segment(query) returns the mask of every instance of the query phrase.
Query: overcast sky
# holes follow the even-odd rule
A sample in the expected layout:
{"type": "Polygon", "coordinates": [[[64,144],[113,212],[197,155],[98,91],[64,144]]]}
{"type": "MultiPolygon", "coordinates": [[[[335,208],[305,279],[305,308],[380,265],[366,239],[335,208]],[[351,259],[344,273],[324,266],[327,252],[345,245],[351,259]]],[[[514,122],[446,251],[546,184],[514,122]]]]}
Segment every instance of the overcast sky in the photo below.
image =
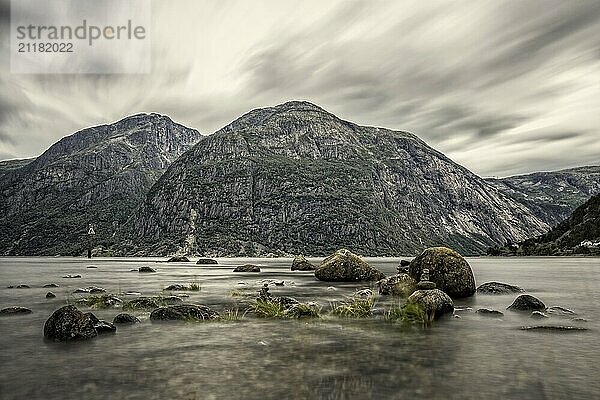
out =
{"type": "Polygon", "coordinates": [[[2,0],[2,62],[0,80],[0,159],[37,156],[56,140],[84,127],[105,123],[139,112],[159,112],[208,135],[252,108],[274,105],[293,99],[309,100],[344,119],[363,124],[411,131],[462,165],[483,176],[499,176],[600,163],[600,1],[355,1],[227,0],[153,1],[152,73],[145,75],[28,75],[9,73],[9,2],[2,0]]]}

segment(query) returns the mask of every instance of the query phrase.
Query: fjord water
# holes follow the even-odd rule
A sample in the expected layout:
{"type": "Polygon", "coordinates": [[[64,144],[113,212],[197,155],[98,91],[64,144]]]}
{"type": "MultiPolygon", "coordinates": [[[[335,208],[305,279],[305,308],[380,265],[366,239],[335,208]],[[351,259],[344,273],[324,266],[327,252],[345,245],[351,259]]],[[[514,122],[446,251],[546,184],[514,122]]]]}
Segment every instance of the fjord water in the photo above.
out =
{"type": "MultiPolygon", "coordinates": [[[[119,327],[117,333],[78,343],[46,343],[42,336],[43,323],[53,311],[78,296],[70,294],[74,289],[91,285],[100,286],[113,293],[140,292],[147,296],[159,293],[167,284],[199,282],[202,288],[200,292],[188,292],[190,301],[209,305],[218,310],[235,307],[242,309],[249,298],[242,295],[257,291],[263,279],[285,280],[285,286],[270,286],[272,294],[293,296],[302,301],[314,300],[325,306],[366,286],[362,284],[332,284],[316,281],[310,272],[290,272],[291,259],[219,259],[219,266],[198,266],[191,263],[160,263],[147,259],[0,258],[0,308],[16,305],[32,308],[33,314],[0,318],[0,399],[342,399],[451,398],[588,399],[600,397],[600,335],[599,258],[470,258],[478,285],[489,280],[517,284],[549,305],[558,305],[574,310],[587,323],[554,316],[548,320],[534,321],[523,315],[505,310],[516,295],[489,296],[481,295],[455,302],[461,318],[446,318],[428,329],[407,329],[380,319],[350,320],[327,317],[320,320],[262,320],[247,315],[238,322],[179,323],[151,323],[147,313],[138,313],[143,323],[119,327]],[[567,333],[524,331],[518,327],[537,324],[578,325],[590,330],[567,333]],[[263,265],[261,274],[232,273],[233,266],[249,262],[263,265]],[[504,311],[503,319],[480,316],[474,312],[480,306],[504,311]],[[154,275],[130,271],[146,264],[158,270],[154,275]],[[31,289],[6,289],[6,285],[30,284],[31,289]],[[64,279],[66,274],[82,274],[81,279],[64,279]],[[46,283],[59,283],[59,288],[43,289],[46,283]],[[44,298],[49,289],[58,296],[54,299],[44,298]]],[[[400,259],[370,257],[369,263],[392,275],[400,259]]],[[[111,320],[120,310],[93,310],[100,319],[111,320]]],[[[395,300],[377,296],[377,308],[388,308],[395,300]]]]}

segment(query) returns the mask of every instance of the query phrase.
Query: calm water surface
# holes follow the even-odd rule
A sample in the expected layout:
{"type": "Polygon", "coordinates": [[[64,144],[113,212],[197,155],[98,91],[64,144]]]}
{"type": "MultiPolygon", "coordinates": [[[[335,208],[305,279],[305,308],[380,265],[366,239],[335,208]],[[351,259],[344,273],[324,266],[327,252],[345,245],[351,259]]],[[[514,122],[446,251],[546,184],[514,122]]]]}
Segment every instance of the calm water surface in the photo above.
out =
{"type": "MultiPolygon", "coordinates": [[[[456,302],[461,318],[448,318],[427,329],[408,329],[376,319],[358,321],[333,318],[307,321],[269,321],[247,316],[236,322],[184,323],[150,323],[147,313],[137,313],[143,323],[119,327],[116,335],[106,335],[82,343],[56,344],[43,342],[42,327],[48,315],[74,297],[73,289],[95,284],[117,294],[132,291],[155,296],[168,284],[200,282],[202,291],[191,293],[188,301],[210,305],[219,310],[244,306],[247,297],[231,295],[255,293],[263,279],[285,280],[285,287],[271,287],[271,293],[319,302],[325,306],[363,288],[364,284],[332,284],[316,281],[311,273],[289,271],[290,259],[219,259],[220,266],[203,267],[188,263],[167,264],[144,259],[0,258],[0,308],[16,305],[32,308],[33,314],[0,318],[0,399],[403,399],[489,399],[600,399],[600,293],[600,258],[469,258],[478,284],[493,280],[517,284],[546,303],[571,309],[589,322],[574,322],[557,316],[539,323],[505,309],[516,296],[477,296],[456,302]],[[518,327],[537,323],[586,326],[589,331],[566,333],[522,331],[518,327]],[[232,273],[232,266],[248,262],[264,265],[260,274],[232,273]],[[481,306],[506,311],[502,319],[482,317],[473,312],[481,306]],[[129,271],[147,264],[159,270],[157,274],[141,274],[129,271]],[[22,283],[30,285],[32,289],[6,289],[22,283]],[[63,279],[65,274],[82,274],[82,279],[63,279]],[[59,283],[59,288],[43,289],[45,283],[59,283]],[[49,289],[58,296],[54,299],[44,298],[49,289]]],[[[400,260],[389,258],[374,258],[366,260],[390,275],[400,260]]],[[[93,311],[99,317],[111,321],[119,309],[93,311]]],[[[395,300],[377,297],[377,308],[388,308],[395,300]]]]}

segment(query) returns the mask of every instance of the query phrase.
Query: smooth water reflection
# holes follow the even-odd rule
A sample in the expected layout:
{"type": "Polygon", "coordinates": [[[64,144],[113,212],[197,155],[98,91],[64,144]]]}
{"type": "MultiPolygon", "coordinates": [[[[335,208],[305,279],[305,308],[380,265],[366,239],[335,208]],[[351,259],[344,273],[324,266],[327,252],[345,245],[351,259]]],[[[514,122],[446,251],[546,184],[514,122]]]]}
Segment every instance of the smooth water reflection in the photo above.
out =
{"type": "MultiPolygon", "coordinates": [[[[504,311],[515,296],[476,296],[456,304],[473,309],[456,312],[462,317],[443,320],[429,330],[403,329],[380,319],[355,321],[332,318],[308,321],[268,321],[247,316],[238,322],[188,323],[150,323],[146,312],[139,314],[143,324],[120,327],[116,335],[102,336],[83,343],[59,344],[45,343],[42,338],[43,323],[53,310],[66,303],[74,288],[95,285],[113,292],[134,291],[153,296],[170,283],[200,282],[202,291],[190,294],[189,301],[211,305],[219,310],[234,307],[244,308],[245,297],[236,294],[254,293],[265,279],[285,280],[285,287],[271,287],[271,293],[294,296],[300,300],[316,300],[325,306],[361,288],[363,284],[330,284],[316,281],[311,273],[289,271],[290,259],[220,259],[218,267],[200,267],[189,263],[169,264],[139,259],[85,259],[0,258],[0,307],[15,305],[30,307],[35,312],[30,315],[0,318],[0,399],[347,399],[444,398],[477,399],[496,397],[531,399],[596,398],[600,397],[599,370],[599,259],[584,258],[470,259],[478,284],[493,280],[517,284],[549,305],[559,305],[572,309],[590,322],[579,322],[590,331],[567,333],[526,332],[517,328],[533,323],[527,316],[506,312],[504,319],[481,317],[473,311],[482,306],[504,311]],[[232,266],[251,261],[265,266],[260,274],[232,273],[232,266]],[[129,270],[147,264],[159,270],[157,274],[140,274],[129,270]],[[32,289],[6,289],[21,282],[31,285],[32,289]],[[43,289],[41,285],[54,282],[62,285],[57,289],[43,289]],[[82,279],[63,279],[64,274],[82,274],[82,279]],[[57,299],[44,299],[48,290],[57,294],[57,299]],[[99,269],[85,269],[91,263],[99,269]]],[[[388,274],[394,271],[399,259],[380,258],[367,260],[388,274]]],[[[93,311],[101,318],[111,320],[120,310],[93,311]]],[[[568,319],[555,317],[542,323],[575,324],[568,319]]],[[[377,308],[387,308],[394,300],[380,297],[377,308]]]]}

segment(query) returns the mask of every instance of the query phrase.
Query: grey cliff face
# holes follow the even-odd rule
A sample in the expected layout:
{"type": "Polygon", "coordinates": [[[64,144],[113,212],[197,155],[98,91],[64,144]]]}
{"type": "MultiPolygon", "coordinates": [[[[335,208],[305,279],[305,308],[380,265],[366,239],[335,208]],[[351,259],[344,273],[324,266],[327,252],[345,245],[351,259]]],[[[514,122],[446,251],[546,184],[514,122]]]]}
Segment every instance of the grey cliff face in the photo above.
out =
{"type": "Polygon", "coordinates": [[[175,123],[167,117],[155,114],[138,114],[111,124],[88,128],[62,139],[34,160],[0,173],[0,239],[0,254],[10,255],[29,254],[80,254],[87,247],[85,234],[89,223],[95,224],[98,239],[108,246],[115,233],[137,207],[149,189],[172,162],[201,138],[199,132],[175,123]]]}
{"type": "Polygon", "coordinates": [[[212,135],[205,138],[177,160],[150,191],[131,227],[134,237],[143,238],[142,253],[162,253],[178,249],[214,255],[256,255],[279,251],[297,254],[322,255],[345,246],[364,255],[415,254],[427,247],[444,244],[466,254],[480,253],[490,245],[518,240],[542,233],[549,226],[522,204],[506,195],[489,183],[449,159],[410,133],[357,125],[340,119],[313,104],[302,102],[289,102],[279,106],[251,111],[212,135]]]}

